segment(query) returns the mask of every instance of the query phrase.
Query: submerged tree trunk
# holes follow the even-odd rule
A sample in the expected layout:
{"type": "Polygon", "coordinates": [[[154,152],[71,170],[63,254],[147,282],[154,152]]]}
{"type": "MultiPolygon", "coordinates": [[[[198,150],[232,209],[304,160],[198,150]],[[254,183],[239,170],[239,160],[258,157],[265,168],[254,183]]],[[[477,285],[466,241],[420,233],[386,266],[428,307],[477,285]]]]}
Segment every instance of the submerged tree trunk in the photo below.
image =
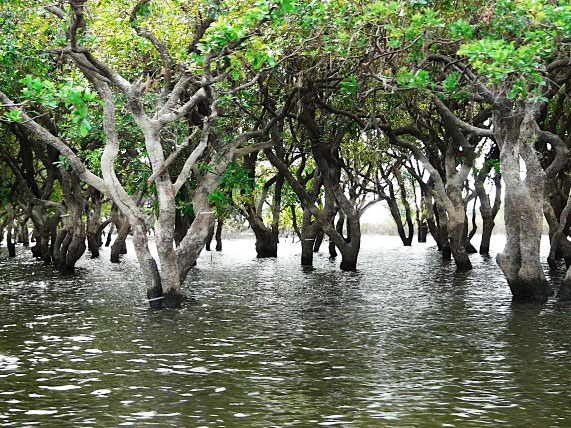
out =
{"type": "MultiPolygon", "coordinates": [[[[279,235],[279,220],[281,208],[281,195],[284,182],[284,176],[278,173],[265,183],[260,199],[256,205],[255,199],[248,202],[244,211],[246,217],[255,235],[256,240],[255,247],[258,258],[270,258],[277,257],[277,250],[279,235]],[[271,205],[272,215],[272,224],[268,227],[264,222],[262,217],[263,209],[270,187],[274,185],[273,198],[271,205]]],[[[255,170],[258,157],[258,152],[254,152],[244,158],[244,166],[248,171],[248,175],[250,179],[255,180],[255,170]]]]}
{"type": "Polygon", "coordinates": [[[91,190],[90,199],[91,202],[87,210],[87,238],[88,248],[91,254],[91,258],[99,258],[99,250],[102,244],[102,240],[101,235],[104,228],[110,223],[110,219],[104,222],[101,222],[101,207],[102,203],[101,199],[101,195],[96,189],[91,190]]]}
{"type": "Polygon", "coordinates": [[[126,239],[128,236],[130,229],[130,223],[125,218],[118,229],[117,227],[118,232],[114,241],[111,247],[110,261],[113,263],[120,263],[120,255],[127,253],[126,246],[126,239]]]}
{"type": "MultiPolygon", "coordinates": [[[[337,214],[338,218],[336,223],[334,223],[336,232],[340,235],[343,236],[343,232],[345,221],[345,217],[342,211],[338,210],[337,214]]],[[[334,242],[330,239],[328,248],[329,250],[329,254],[332,259],[336,258],[337,256],[336,246],[334,242]]],[[[334,219],[331,221],[334,222],[334,219]]]]}
{"type": "Polygon", "coordinates": [[[313,252],[315,253],[319,252],[324,239],[325,234],[324,234],[322,229],[320,228],[315,239],[314,247],[313,248],[313,252]]]}
{"type": "Polygon", "coordinates": [[[303,216],[300,240],[302,249],[301,260],[301,266],[313,266],[313,258],[315,243],[320,227],[316,221],[312,221],[312,215],[308,209],[303,209],[303,216]]]}
{"type": "Polygon", "coordinates": [[[29,242],[30,244],[29,237],[28,222],[29,218],[26,218],[21,221],[17,221],[18,229],[18,237],[17,242],[23,244],[24,247],[29,247],[29,242]]]}
{"type": "Polygon", "coordinates": [[[561,213],[556,230],[555,230],[551,240],[550,251],[548,258],[548,262],[551,268],[553,269],[557,267],[558,252],[562,250],[566,256],[566,261],[569,267],[569,264],[571,249],[571,245],[567,239],[569,231],[571,216],[571,192],[570,190],[566,204],[561,213]]]}
{"type": "Polygon", "coordinates": [[[222,234],[223,226],[224,222],[222,218],[219,218],[217,221],[215,236],[216,244],[215,250],[218,251],[222,251],[222,234]]]}
{"type": "Polygon", "coordinates": [[[499,161],[499,152],[498,148],[495,144],[487,157],[483,167],[479,174],[475,178],[475,188],[480,204],[480,211],[482,219],[482,234],[479,252],[481,254],[489,254],[491,237],[495,224],[494,220],[499,210],[501,202],[501,192],[502,186],[501,175],[498,170],[494,170],[494,176],[493,180],[495,189],[495,196],[493,206],[491,203],[490,198],[484,187],[484,183],[492,168],[492,161],[499,161]]]}
{"type": "Polygon", "coordinates": [[[449,235],[450,249],[458,271],[472,270],[472,266],[466,248],[464,237],[466,215],[462,207],[461,213],[449,213],[448,218],[448,231],[449,235]]]}
{"type": "Polygon", "coordinates": [[[427,220],[427,210],[425,197],[424,192],[421,191],[420,198],[420,204],[416,210],[416,214],[418,233],[418,243],[427,243],[427,237],[429,228],[427,220]]]}
{"type": "Polygon", "coordinates": [[[75,274],[75,264],[86,250],[86,246],[85,242],[86,238],[85,225],[82,219],[82,207],[76,205],[70,207],[69,212],[64,217],[62,229],[58,233],[55,244],[54,253],[54,260],[60,272],[65,275],[75,274]]]}
{"type": "Polygon", "coordinates": [[[517,112],[507,107],[500,111],[494,113],[494,127],[496,138],[500,146],[500,159],[502,175],[506,184],[504,217],[505,221],[507,241],[502,253],[498,254],[497,261],[506,278],[512,293],[514,301],[531,301],[544,302],[553,293],[545,277],[540,261],[540,244],[543,219],[544,173],[533,146],[533,140],[535,136],[535,116],[537,105],[530,103],[517,112]],[[526,164],[526,177],[522,180],[520,170],[520,157],[526,164]]]}
{"type": "Polygon", "coordinates": [[[213,223],[209,225],[208,234],[206,239],[205,250],[207,251],[211,251],[211,245],[215,232],[215,226],[214,221],[213,223]]]}
{"type": "Polygon", "coordinates": [[[439,237],[440,245],[440,249],[442,253],[442,260],[451,260],[452,255],[449,237],[448,222],[446,211],[439,205],[441,204],[436,204],[436,213],[437,225],[438,229],[437,236],[439,237]]]}
{"type": "Polygon", "coordinates": [[[113,233],[115,229],[115,225],[112,221],[106,238],[105,247],[109,247],[111,245],[112,237],[113,233]]]}
{"type": "Polygon", "coordinates": [[[560,301],[571,301],[571,264],[567,269],[565,277],[563,282],[560,288],[557,296],[560,301]]]}
{"type": "Polygon", "coordinates": [[[12,223],[11,222],[8,226],[7,231],[7,245],[9,257],[16,257],[16,245],[14,239],[13,233],[14,231],[14,227],[12,223]]]}

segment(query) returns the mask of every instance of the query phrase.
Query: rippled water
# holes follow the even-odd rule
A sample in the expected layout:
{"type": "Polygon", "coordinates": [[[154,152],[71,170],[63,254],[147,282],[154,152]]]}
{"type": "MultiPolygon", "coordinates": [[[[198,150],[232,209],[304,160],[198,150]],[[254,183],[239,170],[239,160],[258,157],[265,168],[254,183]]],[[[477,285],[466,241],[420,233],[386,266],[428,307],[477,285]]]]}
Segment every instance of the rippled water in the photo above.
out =
{"type": "Polygon", "coordinates": [[[443,263],[432,246],[421,243],[404,249],[394,237],[366,237],[357,273],[343,273],[323,254],[317,255],[314,270],[299,267],[299,244],[281,243],[277,260],[256,260],[253,241],[226,241],[223,253],[203,253],[185,288],[190,300],[182,310],[147,310],[141,279],[131,250],[120,266],[109,263],[107,249],[99,260],[81,259],[78,277],[63,279],[20,247],[17,260],[8,260],[5,247],[0,248],[0,426],[130,426],[303,427],[334,425],[368,427],[452,426],[571,427],[571,354],[571,306],[551,301],[545,306],[511,305],[509,291],[493,259],[473,255],[474,271],[455,274],[453,263],[443,263]]]}

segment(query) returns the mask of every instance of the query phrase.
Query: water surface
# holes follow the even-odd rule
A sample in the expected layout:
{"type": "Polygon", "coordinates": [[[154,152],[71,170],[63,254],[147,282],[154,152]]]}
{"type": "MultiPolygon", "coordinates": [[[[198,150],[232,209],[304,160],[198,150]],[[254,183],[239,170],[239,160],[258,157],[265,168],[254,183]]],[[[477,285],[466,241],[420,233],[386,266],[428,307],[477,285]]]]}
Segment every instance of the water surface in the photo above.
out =
{"type": "MultiPolygon", "coordinates": [[[[394,237],[365,237],[357,273],[343,273],[323,254],[316,255],[314,270],[299,267],[300,245],[281,242],[278,260],[256,260],[253,240],[225,241],[223,253],[203,253],[184,288],[189,300],[182,310],[147,310],[142,282],[132,250],[120,265],[110,264],[106,248],[100,260],[90,260],[87,254],[79,263],[78,276],[65,279],[18,247],[18,257],[9,261],[5,247],[0,248],[0,426],[80,426],[281,427],[344,426],[373,427],[454,426],[571,427],[571,334],[571,306],[552,301],[544,306],[526,305],[512,306],[509,290],[493,259],[472,255],[473,272],[455,274],[453,262],[443,263],[431,244],[418,244],[404,249],[394,237]]],[[[494,251],[502,248],[497,238],[494,251]]]]}

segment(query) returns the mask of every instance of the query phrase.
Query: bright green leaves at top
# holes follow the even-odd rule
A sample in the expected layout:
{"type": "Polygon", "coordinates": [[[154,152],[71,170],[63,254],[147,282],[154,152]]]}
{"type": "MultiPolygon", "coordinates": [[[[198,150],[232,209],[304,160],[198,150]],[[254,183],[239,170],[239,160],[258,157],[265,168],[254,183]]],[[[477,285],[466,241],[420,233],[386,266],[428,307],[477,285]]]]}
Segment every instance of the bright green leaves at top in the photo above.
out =
{"type": "Polygon", "coordinates": [[[294,11],[295,9],[295,4],[294,0],[283,0],[280,2],[281,10],[285,13],[290,13],[294,11]]]}
{"type": "Polygon", "coordinates": [[[412,44],[410,54],[414,57],[420,57],[420,51],[423,40],[427,32],[433,32],[444,27],[444,20],[438,10],[428,7],[414,7],[422,3],[417,2],[413,5],[411,2],[401,1],[384,2],[380,1],[369,7],[367,12],[364,17],[365,21],[382,23],[387,35],[387,45],[392,48],[399,48],[406,44],[412,44]]]}
{"type": "Polygon", "coordinates": [[[491,84],[500,84],[513,76],[517,77],[506,95],[511,99],[528,96],[530,92],[534,99],[542,98],[540,88],[545,85],[541,72],[540,52],[542,48],[541,44],[537,43],[528,44],[517,47],[513,42],[508,42],[502,39],[496,40],[486,38],[464,45],[459,49],[458,54],[467,56],[475,69],[481,74],[488,78],[491,84]],[[532,90],[529,89],[530,84],[536,87],[532,90]]]}
{"type": "MultiPolygon", "coordinates": [[[[467,56],[473,68],[491,84],[503,87],[509,99],[524,98],[537,101],[544,100],[542,93],[545,84],[542,69],[562,48],[560,41],[571,36],[571,6],[567,1],[549,2],[542,0],[497,0],[492,8],[488,10],[488,18],[480,26],[481,39],[462,44],[457,54],[467,56]]],[[[459,34],[463,31],[460,27],[451,27],[452,34],[459,34]]],[[[467,33],[461,33],[467,38],[467,33]]]]}
{"type": "Polygon", "coordinates": [[[227,45],[245,36],[255,25],[261,21],[279,16],[281,11],[288,13],[294,10],[294,4],[293,0],[282,0],[276,5],[267,0],[256,0],[246,11],[230,12],[220,15],[216,21],[208,30],[205,36],[199,45],[199,49],[204,52],[218,51],[227,45]]]}
{"type": "Polygon", "coordinates": [[[540,66],[538,55],[541,46],[535,44],[516,47],[514,43],[500,39],[496,40],[487,38],[465,44],[459,49],[458,54],[469,57],[471,64],[493,82],[498,82],[506,78],[509,74],[517,72],[524,73],[529,73],[540,66]]]}
{"type": "Polygon", "coordinates": [[[80,87],[71,85],[68,83],[61,84],[56,86],[53,82],[32,77],[33,76],[29,75],[19,81],[23,86],[22,95],[25,100],[38,104],[49,109],[55,109],[62,103],[69,111],[71,123],[79,127],[79,132],[82,137],[87,136],[92,127],[89,119],[89,106],[97,101],[97,94],[87,87],[80,87]]]}

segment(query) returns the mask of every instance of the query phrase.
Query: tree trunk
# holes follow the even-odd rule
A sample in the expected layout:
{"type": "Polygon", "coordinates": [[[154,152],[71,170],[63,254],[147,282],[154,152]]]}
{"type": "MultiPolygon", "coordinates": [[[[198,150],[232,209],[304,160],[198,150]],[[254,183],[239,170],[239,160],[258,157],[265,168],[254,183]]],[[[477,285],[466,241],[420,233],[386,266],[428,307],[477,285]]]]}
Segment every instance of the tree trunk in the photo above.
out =
{"type": "Polygon", "coordinates": [[[7,245],[9,257],[16,257],[16,245],[14,241],[13,232],[14,229],[13,224],[9,224],[7,230],[7,245]]]}
{"type": "Polygon", "coordinates": [[[90,199],[90,205],[87,210],[87,236],[88,248],[91,254],[91,258],[98,258],[100,254],[99,249],[101,245],[101,234],[104,227],[101,221],[101,194],[94,189],[91,190],[90,199]]]}
{"type": "Polygon", "coordinates": [[[437,234],[440,239],[440,248],[442,252],[442,260],[451,260],[452,256],[451,248],[449,238],[448,223],[446,211],[442,208],[440,204],[437,204],[436,207],[438,226],[438,232],[437,234]]]}
{"type": "Polygon", "coordinates": [[[545,302],[552,293],[540,263],[540,243],[542,230],[544,187],[545,174],[538,159],[532,142],[535,137],[535,116],[537,105],[529,103],[524,108],[514,112],[510,107],[500,111],[494,111],[494,127],[496,138],[500,146],[500,159],[502,175],[506,184],[505,195],[505,211],[504,215],[507,240],[503,252],[497,255],[497,261],[506,278],[512,292],[514,301],[526,301],[545,302]],[[520,172],[520,156],[526,164],[526,175],[523,181],[520,172]]]}
{"type": "Polygon", "coordinates": [[[478,252],[475,248],[471,243],[471,240],[475,234],[477,229],[476,223],[475,204],[474,202],[474,206],[472,218],[473,227],[468,234],[468,219],[465,215],[464,224],[463,237],[465,249],[468,254],[474,254],[478,252]]]}
{"type": "Polygon", "coordinates": [[[211,245],[215,232],[215,225],[213,221],[209,226],[208,234],[206,240],[205,250],[207,251],[211,251],[211,245]]]}
{"type": "Polygon", "coordinates": [[[320,248],[323,242],[325,234],[324,233],[322,229],[320,228],[315,239],[314,247],[313,248],[313,252],[316,253],[320,251],[320,248]]]}
{"type": "MultiPolygon", "coordinates": [[[[336,232],[342,235],[343,233],[344,224],[345,220],[344,214],[339,209],[338,214],[338,219],[336,225],[335,223],[335,228],[336,232]]],[[[334,259],[335,258],[337,257],[336,246],[333,241],[329,240],[329,250],[330,258],[334,259]]]]}
{"type": "Polygon", "coordinates": [[[216,251],[222,251],[222,237],[223,223],[224,225],[223,219],[219,218],[217,221],[216,231],[215,233],[216,247],[216,251]]]}
{"type": "Polygon", "coordinates": [[[254,226],[254,223],[251,223],[250,225],[254,232],[256,239],[255,247],[257,254],[257,258],[268,258],[277,257],[277,244],[278,244],[276,235],[269,229],[265,227],[263,228],[259,227],[259,224],[254,226]]]}
{"type": "Polygon", "coordinates": [[[427,222],[425,220],[421,219],[418,223],[418,242],[421,243],[427,243],[428,226],[427,222]]]}
{"type": "Polygon", "coordinates": [[[569,266],[566,272],[566,275],[562,284],[559,290],[558,297],[559,301],[571,301],[571,266],[569,266]]]}
{"type": "Polygon", "coordinates": [[[106,247],[109,247],[111,244],[113,231],[115,230],[115,224],[113,223],[112,222],[108,232],[105,244],[106,247]]]}
{"type": "Polygon", "coordinates": [[[212,182],[205,182],[202,187],[196,189],[192,202],[194,211],[196,216],[189,229],[188,232],[177,250],[177,254],[179,261],[179,275],[182,282],[187,276],[189,271],[195,264],[206,243],[208,232],[215,219],[208,199],[208,195],[211,188],[215,187],[216,180],[211,177],[212,182]]]}
{"type": "Polygon", "coordinates": [[[110,260],[113,263],[120,263],[120,254],[126,254],[126,239],[129,233],[130,225],[126,218],[124,220],[119,228],[117,229],[118,231],[116,238],[111,247],[111,251],[110,260]]]}
{"type": "Polygon", "coordinates": [[[481,254],[489,254],[489,250],[490,246],[492,232],[495,225],[493,218],[487,216],[482,218],[482,234],[479,252],[481,254]]]}
{"type": "Polygon", "coordinates": [[[404,246],[411,246],[413,238],[413,233],[410,233],[410,226],[409,229],[409,235],[406,234],[397,202],[393,197],[387,197],[387,201],[391,215],[396,225],[398,234],[404,246]]]}
{"type": "Polygon", "coordinates": [[[308,209],[304,208],[302,220],[302,227],[300,237],[302,250],[301,259],[301,266],[313,266],[313,256],[316,239],[318,233],[321,229],[316,221],[312,221],[312,215],[308,209]]]}
{"type": "Polygon", "coordinates": [[[75,265],[84,253],[86,249],[85,240],[86,236],[85,231],[85,225],[80,221],[75,220],[71,235],[71,239],[65,253],[65,260],[63,260],[63,266],[60,265],[60,271],[64,274],[75,274],[75,265]]]}
{"type": "Polygon", "coordinates": [[[147,286],[147,296],[148,302],[151,308],[161,308],[163,304],[164,299],[160,275],[157,264],[149,250],[147,233],[144,221],[140,219],[138,223],[134,225],[133,242],[136,256],[147,286]]]}
{"type": "Polygon", "coordinates": [[[29,243],[30,243],[29,239],[28,220],[28,219],[23,220],[25,221],[18,222],[19,229],[18,238],[18,242],[23,244],[24,247],[29,247],[29,243]]]}
{"type": "Polygon", "coordinates": [[[420,205],[417,209],[417,214],[418,240],[419,243],[426,243],[427,241],[428,228],[427,217],[427,210],[424,192],[421,191],[420,200],[420,205]]]}
{"type": "MultiPolygon", "coordinates": [[[[436,243],[439,251],[442,251],[442,246],[439,227],[438,226],[436,220],[433,201],[432,195],[427,195],[429,196],[425,196],[426,206],[426,214],[427,226],[428,230],[432,236],[436,243]]],[[[423,193],[424,195],[424,188],[423,193]]]]}
{"type": "Polygon", "coordinates": [[[449,213],[448,222],[447,226],[449,234],[450,249],[458,271],[464,271],[471,270],[472,266],[467,252],[464,239],[465,223],[465,213],[462,206],[459,213],[449,213]]]}
{"type": "Polygon", "coordinates": [[[178,248],[180,244],[188,232],[190,225],[194,221],[194,217],[189,217],[188,215],[184,214],[177,210],[175,216],[175,227],[174,236],[175,246],[178,248]]]}
{"type": "Polygon", "coordinates": [[[31,250],[33,257],[37,258],[41,258],[41,235],[35,230],[34,229],[32,240],[35,241],[35,245],[31,247],[31,250]]]}

